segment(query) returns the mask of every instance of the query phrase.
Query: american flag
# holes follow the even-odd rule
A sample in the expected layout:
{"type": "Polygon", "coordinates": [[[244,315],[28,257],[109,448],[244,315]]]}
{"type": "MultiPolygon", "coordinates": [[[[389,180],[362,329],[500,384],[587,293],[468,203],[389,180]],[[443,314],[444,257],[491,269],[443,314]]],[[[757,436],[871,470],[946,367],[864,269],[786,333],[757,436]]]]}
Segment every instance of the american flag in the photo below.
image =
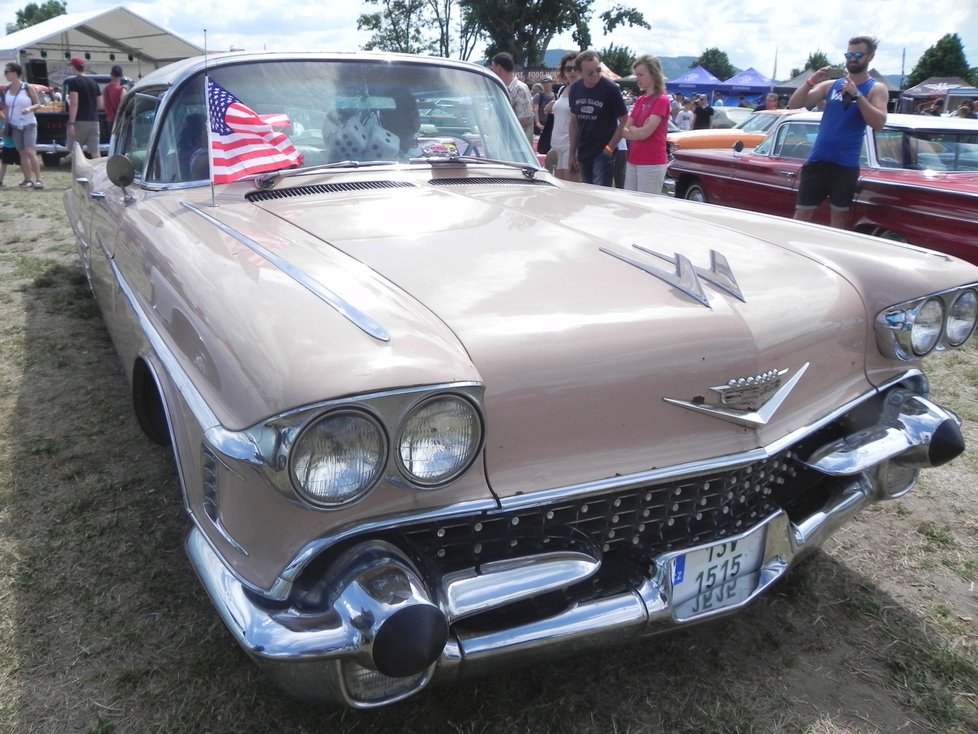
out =
{"type": "Polygon", "coordinates": [[[248,175],[302,165],[302,154],[296,150],[287,136],[275,128],[287,127],[292,123],[285,114],[260,115],[256,113],[220,85],[208,78],[207,85],[210,125],[211,167],[214,183],[230,183],[248,175]]]}

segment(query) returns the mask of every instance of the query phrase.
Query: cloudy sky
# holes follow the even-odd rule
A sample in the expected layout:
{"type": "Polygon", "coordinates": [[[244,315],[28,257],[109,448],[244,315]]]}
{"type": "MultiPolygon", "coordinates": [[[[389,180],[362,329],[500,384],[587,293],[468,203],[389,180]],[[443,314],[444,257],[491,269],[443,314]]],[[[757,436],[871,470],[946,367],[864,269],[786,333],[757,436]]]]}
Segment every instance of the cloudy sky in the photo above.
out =
{"type": "MultiPolygon", "coordinates": [[[[668,4],[637,0],[620,0],[643,11],[652,30],[619,29],[611,39],[600,36],[599,22],[592,25],[595,47],[601,48],[613,42],[637,52],[663,56],[697,56],[706,48],[717,47],[726,52],[734,67],[753,67],[767,75],[785,78],[793,67],[802,68],[810,53],[819,49],[840,62],[849,36],[860,34],[876,35],[881,43],[874,66],[883,74],[909,74],[921,54],[947,33],[959,33],[970,65],[978,67],[978,4],[972,0],[718,0],[687,0],[668,4]],[[656,10],[669,6],[675,10],[662,17],[656,10]]],[[[202,47],[206,27],[208,48],[226,50],[233,47],[251,50],[358,50],[370,35],[356,30],[357,15],[371,8],[360,1],[291,0],[287,3],[270,3],[265,0],[160,0],[124,4],[132,11],[202,47]]],[[[69,13],[113,7],[103,0],[68,0],[69,13]]],[[[16,11],[28,3],[0,0],[0,22],[14,22],[16,11]]],[[[619,0],[594,0],[594,17],[619,0]]],[[[573,48],[570,35],[556,38],[550,48],[573,48]]]]}

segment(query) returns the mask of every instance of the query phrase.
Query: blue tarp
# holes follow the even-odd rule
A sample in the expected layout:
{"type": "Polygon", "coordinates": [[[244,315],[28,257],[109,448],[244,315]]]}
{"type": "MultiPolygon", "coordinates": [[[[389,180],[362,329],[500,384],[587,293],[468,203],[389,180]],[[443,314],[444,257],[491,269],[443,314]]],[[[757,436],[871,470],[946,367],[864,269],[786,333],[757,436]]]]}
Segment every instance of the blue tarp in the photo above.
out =
{"type": "Polygon", "coordinates": [[[772,80],[752,68],[748,68],[716,86],[724,94],[754,93],[767,92],[772,88],[772,80]]]}
{"type": "Polygon", "coordinates": [[[671,93],[682,92],[687,96],[694,94],[712,94],[713,90],[721,83],[719,79],[701,66],[697,66],[676,79],[667,81],[667,90],[671,93]]]}
{"type": "Polygon", "coordinates": [[[739,97],[743,96],[746,102],[752,104],[760,104],[763,100],[763,96],[772,89],[772,80],[751,67],[739,73],[727,80],[716,85],[716,89],[723,96],[724,104],[736,106],[739,101],[739,97]]]}

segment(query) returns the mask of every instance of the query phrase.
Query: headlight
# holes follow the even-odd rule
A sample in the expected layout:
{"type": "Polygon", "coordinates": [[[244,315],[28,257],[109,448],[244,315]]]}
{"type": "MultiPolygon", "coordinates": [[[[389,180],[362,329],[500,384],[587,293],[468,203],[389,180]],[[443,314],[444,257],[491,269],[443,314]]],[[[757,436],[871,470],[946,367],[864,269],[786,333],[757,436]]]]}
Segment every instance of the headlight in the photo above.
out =
{"type": "Polygon", "coordinates": [[[964,343],[972,333],[978,320],[978,295],[972,290],[966,290],[956,297],[950,307],[947,318],[946,337],[949,344],[956,347],[964,343]]]}
{"type": "Polygon", "coordinates": [[[409,480],[423,486],[432,486],[444,483],[456,477],[468,468],[478,451],[482,437],[481,421],[475,407],[466,399],[453,395],[440,395],[422,402],[411,411],[403,422],[398,436],[396,455],[400,469],[409,480]]]}
{"type": "Polygon", "coordinates": [[[291,472],[294,485],[304,498],[317,505],[326,507],[342,505],[362,495],[373,487],[383,472],[387,450],[386,437],[380,425],[368,414],[349,410],[330,413],[310,424],[299,437],[291,453],[291,472]]]}
{"type": "Polygon", "coordinates": [[[894,359],[913,360],[923,357],[936,349],[960,347],[974,335],[978,321],[978,292],[975,285],[971,284],[892,306],[880,312],[875,321],[878,346],[883,354],[894,359]]]}
{"type": "Polygon", "coordinates": [[[937,344],[942,332],[944,317],[944,308],[942,302],[937,299],[928,299],[919,309],[910,331],[910,341],[913,352],[919,356],[923,356],[930,352],[937,344]]]}

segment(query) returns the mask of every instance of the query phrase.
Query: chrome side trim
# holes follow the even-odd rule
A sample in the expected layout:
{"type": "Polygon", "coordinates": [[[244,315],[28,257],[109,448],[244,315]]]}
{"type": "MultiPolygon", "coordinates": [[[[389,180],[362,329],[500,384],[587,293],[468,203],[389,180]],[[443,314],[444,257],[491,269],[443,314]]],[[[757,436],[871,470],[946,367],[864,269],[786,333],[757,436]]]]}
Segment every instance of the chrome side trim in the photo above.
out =
{"type": "Polygon", "coordinates": [[[388,331],[364,313],[350,304],[324,285],[310,277],[289,262],[250,238],[213,217],[194,205],[187,202],[181,202],[184,207],[193,212],[259,255],[333,308],[344,317],[371,337],[386,342],[391,339],[388,331]]]}
{"type": "Polygon", "coordinates": [[[442,590],[449,618],[455,620],[571,585],[588,578],[599,570],[602,561],[584,553],[567,551],[548,553],[488,563],[477,569],[470,569],[446,575],[442,580],[442,590]]]}
{"type": "Polygon", "coordinates": [[[126,281],[114,260],[109,261],[115,279],[134,312],[139,323],[140,328],[179,392],[187,403],[203,433],[221,424],[178,361],[149,318],[139,302],[134,292],[126,281]]]}
{"type": "MultiPolygon", "coordinates": [[[[192,412],[204,435],[220,425],[219,421],[148,317],[113,259],[108,259],[115,280],[134,313],[141,331],[175,387],[192,412]]],[[[172,414],[165,392],[161,388],[160,398],[167,421],[171,445],[175,460],[186,511],[195,525],[200,525],[201,521],[191,508],[183,472],[180,448],[173,430],[172,414]]],[[[219,521],[208,517],[212,524],[227,542],[246,555],[245,551],[227,531],[219,521]]],[[[144,360],[157,386],[162,384],[155,364],[150,360],[144,360]]]]}

